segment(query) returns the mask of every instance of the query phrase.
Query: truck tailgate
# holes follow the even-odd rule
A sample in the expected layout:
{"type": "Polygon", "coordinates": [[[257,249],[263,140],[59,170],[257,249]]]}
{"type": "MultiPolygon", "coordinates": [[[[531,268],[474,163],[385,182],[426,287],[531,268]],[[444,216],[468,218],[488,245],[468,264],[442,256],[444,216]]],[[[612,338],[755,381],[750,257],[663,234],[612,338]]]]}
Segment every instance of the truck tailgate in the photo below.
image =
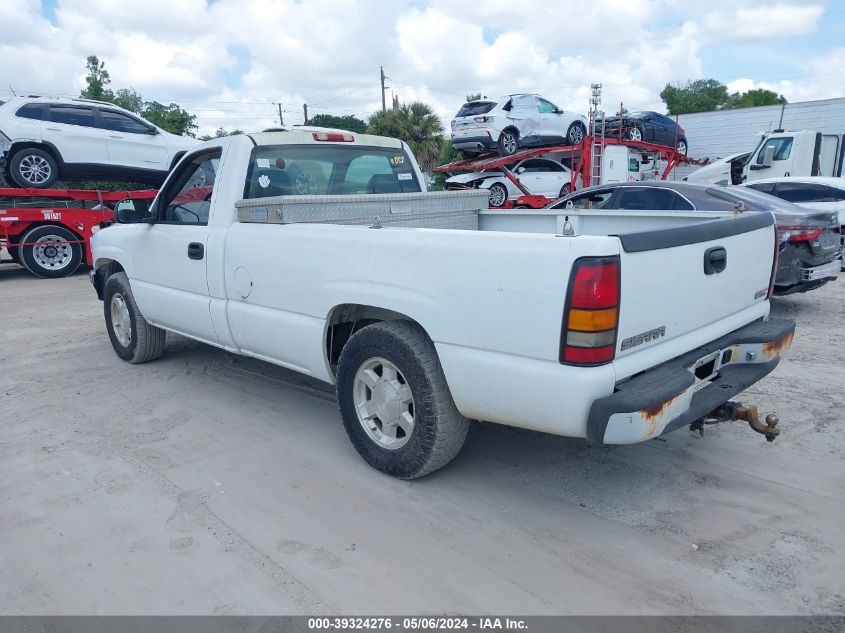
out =
{"type": "Polygon", "coordinates": [[[766,213],[746,213],[726,218],[706,221],[687,226],[618,236],[621,242],[621,289],[618,336],[614,364],[617,380],[621,380],[700,346],[768,314],[767,298],[772,272],[776,238],[773,215],[766,213]]]}

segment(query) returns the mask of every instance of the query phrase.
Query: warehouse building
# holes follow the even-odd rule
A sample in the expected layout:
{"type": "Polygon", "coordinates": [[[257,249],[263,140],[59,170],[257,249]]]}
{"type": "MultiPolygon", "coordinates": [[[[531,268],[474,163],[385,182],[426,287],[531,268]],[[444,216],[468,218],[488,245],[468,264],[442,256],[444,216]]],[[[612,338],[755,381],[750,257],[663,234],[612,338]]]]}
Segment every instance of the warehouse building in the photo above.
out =
{"type": "MultiPolygon", "coordinates": [[[[762,133],[776,129],[795,130],[813,130],[829,133],[845,134],[845,98],[830,99],[791,103],[783,105],[754,107],[679,115],[679,123],[685,129],[689,145],[689,156],[696,158],[708,158],[713,159],[754,149],[762,133]]],[[[674,170],[670,178],[680,179],[698,168],[693,166],[682,166],[674,170]]]]}

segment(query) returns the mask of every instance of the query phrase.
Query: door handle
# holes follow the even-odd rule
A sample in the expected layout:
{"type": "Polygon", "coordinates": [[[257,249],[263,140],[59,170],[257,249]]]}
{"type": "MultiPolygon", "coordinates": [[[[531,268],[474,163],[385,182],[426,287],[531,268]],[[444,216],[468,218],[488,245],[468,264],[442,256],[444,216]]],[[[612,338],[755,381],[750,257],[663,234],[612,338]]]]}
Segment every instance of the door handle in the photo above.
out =
{"type": "Polygon", "coordinates": [[[704,271],[706,275],[710,275],[724,271],[727,265],[727,253],[725,247],[712,247],[714,248],[707,249],[704,254],[704,271]]]}
{"type": "Polygon", "coordinates": [[[120,139],[124,138],[123,136],[117,135],[109,135],[109,138],[120,139]]]}
{"type": "Polygon", "coordinates": [[[48,127],[47,130],[52,131],[62,131],[61,128],[56,128],[48,127]]]}
{"type": "Polygon", "coordinates": [[[203,259],[204,255],[204,244],[196,242],[193,242],[188,245],[188,255],[189,259],[198,260],[203,259]]]}

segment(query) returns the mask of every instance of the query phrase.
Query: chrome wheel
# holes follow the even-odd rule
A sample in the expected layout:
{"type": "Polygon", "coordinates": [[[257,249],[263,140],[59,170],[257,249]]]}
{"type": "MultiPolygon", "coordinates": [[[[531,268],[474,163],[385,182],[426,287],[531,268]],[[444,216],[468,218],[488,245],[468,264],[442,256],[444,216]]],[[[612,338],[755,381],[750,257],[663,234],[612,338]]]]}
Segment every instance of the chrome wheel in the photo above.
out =
{"type": "Polygon", "coordinates": [[[517,151],[517,140],[515,134],[508,132],[504,132],[502,138],[502,146],[508,155],[513,154],[517,151]]]}
{"type": "Polygon", "coordinates": [[[677,151],[685,156],[687,152],[687,146],[685,141],[679,141],[677,145],[677,151]]]}
{"type": "Polygon", "coordinates": [[[579,125],[574,125],[569,132],[569,140],[571,145],[575,145],[579,144],[583,141],[584,135],[584,129],[579,125]]]}
{"type": "Polygon", "coordinates": [[[380,446],[392,450],[399,449],[407,443],[413,432],[415,421],[414,414],[415,410],[413,394],[405,378],[395,365],[386,359],[377,357],[366,360],[359,368],[353,380],[353,398],[358,420],[369,437],[380,446]]]}
{"type": "Polygon", "coordinates": [[[628,135],[629,139],[635,141],[642,141],[642,133],[640,129],[636,127],[634,127],[629,130],[628,135]]]}
{"type": "Polygon", "coordinates": [[[129,309],[125,299],[121,294],[115,293],[112,297],[110,304],[110,312],[112,329],[115,336],[121,346],[128,347],[130,343],[132,331],[129,309]]]}
{"type": "Polygon", "coordinates": [[[36,240],[32,247],[32,255],[36,263],[42,268],[48,270],[60,270],[68,266],[73,258],[73,253],[72,246],[68,241],[61,237],[56,235],[47,235],[36,240]]]}
{"type": "Polygon", "coordinates": [[[503,186],[496,184],[491,187],[489,191],[489,203],[491,207],[501,207],[504,203],[506,199],[506,192],[503,186]]]}
{"type": "Polygon", "coordinates": [[[37,155],[27,155],[21,159],[19,166],[19,172],[22,179],[28,183],[35,185],[42,184],[50,179],[52,173],[52,169],[48,160],[41,156],[37,155]]]}

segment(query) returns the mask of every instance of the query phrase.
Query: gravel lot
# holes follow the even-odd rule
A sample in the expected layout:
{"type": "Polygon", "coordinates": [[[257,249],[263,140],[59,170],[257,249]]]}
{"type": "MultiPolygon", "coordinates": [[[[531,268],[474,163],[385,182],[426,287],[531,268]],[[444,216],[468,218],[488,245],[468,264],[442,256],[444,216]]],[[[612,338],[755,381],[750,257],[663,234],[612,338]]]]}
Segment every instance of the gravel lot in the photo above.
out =
{"type": "Polygon", "coordinates": [[[684,430],[645,444],[589,450],[582,441],[487,425],[475,425],[458,460],[433,476],[407,484],[370,470],[347,441],[330,389],[285,370],[172,336],[162,360],[136,367],[115,357],[104,330],[102,310],[84,274],[58,280],[37,280],[13,265],[0,266],[0,596],[1,614],[242,614],[302,613],[735,614],[845,614],[845,546],[845,435],[841,434],[844,378],[845,278],[812,293],[776,300],[773,311],[799,321],[795,343],[780,367],[743,398],[781,416],[783,436],[771,445],[740,422],[707,428],[704,438],[684,430]]]}

